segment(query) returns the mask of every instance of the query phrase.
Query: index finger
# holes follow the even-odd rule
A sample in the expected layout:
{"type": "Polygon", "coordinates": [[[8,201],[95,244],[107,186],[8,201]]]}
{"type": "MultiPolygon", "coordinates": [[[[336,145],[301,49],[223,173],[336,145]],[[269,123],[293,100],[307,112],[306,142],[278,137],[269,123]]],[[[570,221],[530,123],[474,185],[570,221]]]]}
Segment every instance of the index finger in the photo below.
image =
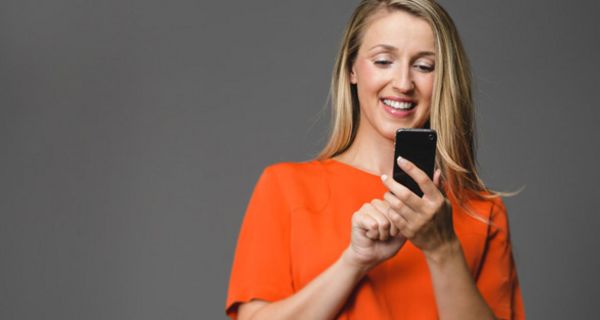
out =
{"type": "Polygon", "coordinates": [[[434,197],[437,192],[439,191],[433,182],[426,173],[422,171],[419,167],[415,165],[410,161],[402,157],[398,157],[397,161],[400,168],[416,182],[425,195],[427,195],[430,197],[434,197]]]}
{"type": "Polygon", "coordinates": [[[377,199],[375,199],[370,203],[390,221],[390,229],[389,233],[391,237],[395,237],[399,232],[399,230],[393,220],[394,220],[390,215],[389,210],[391,210],[390,206],[385,201],[377,199]]]}

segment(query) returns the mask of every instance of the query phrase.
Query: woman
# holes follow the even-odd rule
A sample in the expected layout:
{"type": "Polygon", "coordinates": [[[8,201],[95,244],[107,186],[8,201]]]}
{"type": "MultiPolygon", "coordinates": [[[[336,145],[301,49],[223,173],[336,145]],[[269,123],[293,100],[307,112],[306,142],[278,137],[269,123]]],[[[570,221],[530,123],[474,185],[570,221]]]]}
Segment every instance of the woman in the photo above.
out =
{"type": "Polygon", "coordinates": [[[269,166],[260,177],[248,206],[238,241],[231,277],[226,309],[229,317],[243,319],[461,319],[524,318],[521,294],[512,255],[505,209],[498,195],[486,189],[475,170],[472,103],[467,60],[453,22],[440,5],[428,0],[363,0],[355,11],[346,30],[335,68],[332,82],[333,128],[329,141],[317,160],[301,163],[282,163],[269,166]],[[395,132],[399,128],[430,127],[438,132],[436,170],[433,180],[408,161],[397,158],[399,166],[418,182],[425,195],[421,198],[391,179],[395,132]]]}

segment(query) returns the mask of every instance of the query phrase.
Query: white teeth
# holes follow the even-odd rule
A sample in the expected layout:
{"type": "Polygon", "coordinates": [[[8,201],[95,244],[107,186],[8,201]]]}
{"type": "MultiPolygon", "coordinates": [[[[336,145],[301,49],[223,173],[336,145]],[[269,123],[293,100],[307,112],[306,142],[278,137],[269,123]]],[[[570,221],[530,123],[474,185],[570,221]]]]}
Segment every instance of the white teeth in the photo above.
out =
{"type": "Polygon", "coordinates": [[[412,108],[415,106],[414,103],[406,102],[402,102],[386,99],[384,99],[383,102],[385,104],[396,109],[407,110],[412,108]]]}

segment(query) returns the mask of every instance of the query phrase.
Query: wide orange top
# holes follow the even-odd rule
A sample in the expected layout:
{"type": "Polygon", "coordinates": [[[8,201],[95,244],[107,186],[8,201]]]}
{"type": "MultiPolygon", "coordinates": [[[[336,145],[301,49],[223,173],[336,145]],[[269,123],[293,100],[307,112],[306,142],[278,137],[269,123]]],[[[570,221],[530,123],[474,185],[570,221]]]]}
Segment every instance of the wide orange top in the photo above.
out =
{"type": "MultiPolygon", "coordinates": [[[[259,179],[248,205],[239,236],[232,269],[225,312],[236,320],[238,304],[255,299],[277,301],[294,294],[335,262],[350,243],[351,217],[364,203],[376,198],[382,199],[386,189],[379,177],[332,159],[321,161],[315,160],[303,163],[279,163],[266,168],[259,179]]],[[[479,290],[498,318],[509,319],[524,319],[524,314],[521,294],[511,249],[506,211],[501,200],[487,201],[471,201],[467,204],[480,216],[491,221],[487,224],[470,216],[451,199],[455,231],[462,245],[467,264],[479,290]]],[[[408,241],[396,255],[372,269],[358,284],[337,319],[437,319],[437,311],[429,271],[423,254],[408,241]]]]}

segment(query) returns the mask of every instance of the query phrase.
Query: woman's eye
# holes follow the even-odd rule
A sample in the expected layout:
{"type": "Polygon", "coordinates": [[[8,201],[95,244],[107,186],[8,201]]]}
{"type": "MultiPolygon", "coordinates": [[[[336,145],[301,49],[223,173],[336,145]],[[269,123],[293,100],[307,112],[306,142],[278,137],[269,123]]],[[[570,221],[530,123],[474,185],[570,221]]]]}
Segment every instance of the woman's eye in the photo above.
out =
{"type": "Polygon", "coordinates": [[[388,66],[392,64],[392,61],[388,60],[378,60],[374,61],[374,64],[380,66],[388,66]]]}
{"type": "Polygon", "coordinates": [[[415,67],[418,71],[424,72],[429,73],[427,72],[432,72],[434,70],[434,66],[433,65],[423,64],[416,64],[415,67]]]}

